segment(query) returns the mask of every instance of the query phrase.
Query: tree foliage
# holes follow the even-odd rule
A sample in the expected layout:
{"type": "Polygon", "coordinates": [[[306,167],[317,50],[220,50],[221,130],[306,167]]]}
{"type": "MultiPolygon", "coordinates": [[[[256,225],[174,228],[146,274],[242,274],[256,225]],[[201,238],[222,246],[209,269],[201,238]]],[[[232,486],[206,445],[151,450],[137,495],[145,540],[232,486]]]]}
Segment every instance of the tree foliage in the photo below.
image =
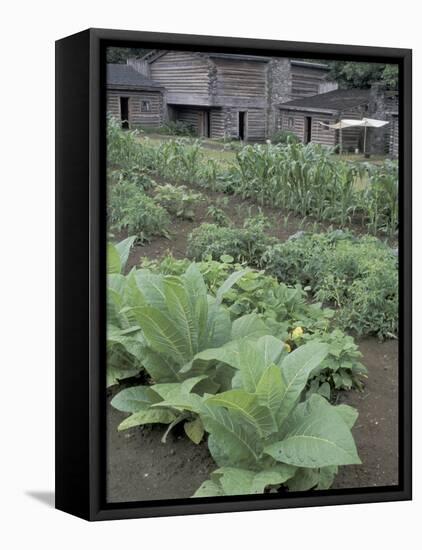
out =
{"type": "Polygon", "coordinates": [[[368,88],[375,83],[379,83],[384,89],[397,90],[398,84],[398,65],[371,63],[363,63],[344,61],[331,61],[327,63],[330,67],[329,78],[338,82],[341,88],[368,88]]]}
{"type": "Polygon", "coordinates": [[[122,64],[126,64],[127,58],[132,57],[141,57],[150,51],[150,49],[136,48],[109,47],[107,50],[107,63],[122,64]]]}

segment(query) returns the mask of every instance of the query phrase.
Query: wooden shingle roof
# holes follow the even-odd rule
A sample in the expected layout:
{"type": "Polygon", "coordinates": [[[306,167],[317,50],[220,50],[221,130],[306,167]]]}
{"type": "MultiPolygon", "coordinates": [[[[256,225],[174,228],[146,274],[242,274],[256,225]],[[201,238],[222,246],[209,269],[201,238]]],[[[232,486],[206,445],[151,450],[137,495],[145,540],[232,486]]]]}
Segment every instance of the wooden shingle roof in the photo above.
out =
{"type": "Polygon", "coordinates": [[[370,89],[340,89],[303,98],[295,99],[278,105],[280,109],[301,110],[309,110],[325,112],[330,111],[334,112],[346,110],[369,102],[370,94],[370,89]]]}
{"type": "Polygon", "coordinates": [[[130,66],[125,64],[107,64],[107,86],[111,86],[126,87],[144,89],[162,89],[163,87],[161,84],[150,79],[137,71],[130,66]]]}

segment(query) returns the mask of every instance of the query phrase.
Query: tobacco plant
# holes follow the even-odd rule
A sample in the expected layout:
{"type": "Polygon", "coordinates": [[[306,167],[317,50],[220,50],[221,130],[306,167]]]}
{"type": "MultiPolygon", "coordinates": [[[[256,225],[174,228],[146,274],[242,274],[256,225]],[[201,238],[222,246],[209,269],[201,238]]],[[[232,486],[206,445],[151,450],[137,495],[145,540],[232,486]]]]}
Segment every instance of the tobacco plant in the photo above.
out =
{"type": "Polygon", "coordinates": [[[219,468],[211,475],[211,479],[203,483],[193,496],[200,497],[259,493],[284,486],[291,491],[330,488],[339,465],[361,464],[351,432],[358,413],[348,405],[332,406],[321,396],[314,394],[304,401],[302,396],[310,374],[318,369],[327,352],[325,344],[308,344],[287,355],[277,339],[267,336],[253,342],[240,341],[234,354],[234,343],[227,346],[225,352],[221,349],[203,353],[227,362],[236,369],[232,390],[212,396],[205,396],[197,410],[205,430],[209,434],[208,445],[211,455],[219,468]]]}

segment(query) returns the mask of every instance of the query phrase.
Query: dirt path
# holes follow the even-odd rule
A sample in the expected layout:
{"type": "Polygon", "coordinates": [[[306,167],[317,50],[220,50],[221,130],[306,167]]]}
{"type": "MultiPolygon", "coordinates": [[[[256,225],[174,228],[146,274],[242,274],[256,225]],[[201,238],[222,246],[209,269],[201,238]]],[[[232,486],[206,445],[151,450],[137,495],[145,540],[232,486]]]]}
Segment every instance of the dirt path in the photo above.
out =
{"type": "MultiPolygon", "coordinates": [[[[190,442],[180,429],[170,433],[165,444],[160,441],[166,428],[157,425],[134,429],[124,432],[117,432],[117,425],[127,416],[108,406],[108,445],[107,450],[108,476],[107,497],[110,502],[180,498],[190,497],[200,485],[216,467],[209,454],[205,442],[197,446],[190,442]]],[[[361,393],[354,391],[342,393],[339,402],[350,404],[359,409],[359,418],[353,431],[359,454],[363,462],[362,466],[349,466],[341,468],[333,488],[345,488],[397,485],[398,463],[398,348],[397,341],[378,342],[374,337],[360,342],[364,362],[368,368],[369,376],[365,390],[361,393]]]]}

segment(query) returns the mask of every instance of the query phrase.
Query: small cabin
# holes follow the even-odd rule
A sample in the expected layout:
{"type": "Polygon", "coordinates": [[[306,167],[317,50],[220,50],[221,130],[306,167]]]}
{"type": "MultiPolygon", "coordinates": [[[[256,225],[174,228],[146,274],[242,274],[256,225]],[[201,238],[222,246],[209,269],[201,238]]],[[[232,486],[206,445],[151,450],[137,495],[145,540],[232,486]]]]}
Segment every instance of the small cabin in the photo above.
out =
{"type": "Polygon", "coordinates": [[[164,87],[159,83],[155,82],[128,65],[122,64],[107,64],[107,79],[106,83],[107,93],[107,110],[113,117],[121,122],[123,128],[129,128],[144,127],[149,128],[160,127],[164,121],[164,87]]]}
{"type": "Polygon", "coordinates": [[[350,119],[375,118],[389,121],[388,125],[378,129],[371,128],[368,133],[369,139],[369,150],[375,154],[388,154],[393,157],[397,157],[398,147],[398,131],[394,116],[397,110],[397,93],[382,93],[378,88],[372,89],[340,89],[304,98],[295,99],[278,105],[277,130],[289,131],[293,133],[304,143],[317,143],[328,146],[336,146],[341,142],[343,152],[363,152],[363,127],[351,127],[340,130],[332,129],[328,125],[334,124],[341,119],[350,119]]]}

